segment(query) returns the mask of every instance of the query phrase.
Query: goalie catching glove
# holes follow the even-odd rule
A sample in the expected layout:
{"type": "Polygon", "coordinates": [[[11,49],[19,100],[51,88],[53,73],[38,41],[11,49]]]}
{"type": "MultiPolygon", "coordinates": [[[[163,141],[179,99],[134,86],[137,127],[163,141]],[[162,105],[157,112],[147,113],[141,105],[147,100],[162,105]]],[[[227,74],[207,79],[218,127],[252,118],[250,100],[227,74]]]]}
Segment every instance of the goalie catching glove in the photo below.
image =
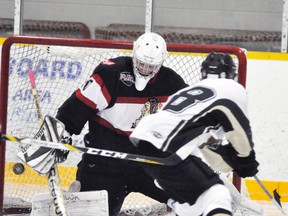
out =
{"type": "MultiPolygon", "coordinates": [[[[40,174],[47,174],[50,170],[56,163],[60,163],[65,161],[68,156],[69,150],[65,150],[53,149],[45,147],[40,147],[32,145],[28,145],[23,148],[17,155],[20,159],[40,174]]],[[[58,120],[52,117],[47,115],[44,119],[43,123],[34,138],[47,141],[65,143],[72,144],[72,140],[69,133],[65,129],[64,125],[58,120]]]]}

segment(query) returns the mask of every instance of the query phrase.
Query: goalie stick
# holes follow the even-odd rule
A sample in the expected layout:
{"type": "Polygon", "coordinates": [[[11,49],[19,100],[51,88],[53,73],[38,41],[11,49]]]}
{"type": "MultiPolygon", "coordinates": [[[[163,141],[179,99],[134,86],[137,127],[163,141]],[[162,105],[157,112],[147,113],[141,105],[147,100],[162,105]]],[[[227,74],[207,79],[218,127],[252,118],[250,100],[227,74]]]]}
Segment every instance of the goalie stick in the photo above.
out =
{"type": "MultiPolygon", "coordinates": [[[[57,165],[55,164],[49,171],[47,174],[48,184],[49,190],[50,188],[50,193],[52,197],[52,201],[54,209],[54,214],[57,215],[67,216],[67,212],[65,207],[63,194],[58,173],[57,165]]],[[[37,113],[39,124],[39,126],[41,126],[43,122],[43,116],[41,111],[40,106],[37,89],[36,90],[36,85],[33,71],[29,70],[28,74],[31,86],[37,113]]]]}
{"type": "Polygon", "coordinates": [[[69,150],[75,152],[101,156],[105,157],[116,158],[120,159],[133,161],[147,163],[151,164],[166,165],[175,165],[179,163],[179,162],[183,160],[176,154],[174,154],[168,157],[164,158],[160,158],[141,155],[127,153],[109,150],[100,149],[96,148],[83,147],[75,146],[71,146],[70,144],[66,143],[63,144],[30,138],[24,137],[21,138],[16,136],[10,135],[0,134],[0,139],[3,140],[20,143],[21,144],[26,144],[37,145],[45,147],[58,149],[63,150],[69,150]]]}

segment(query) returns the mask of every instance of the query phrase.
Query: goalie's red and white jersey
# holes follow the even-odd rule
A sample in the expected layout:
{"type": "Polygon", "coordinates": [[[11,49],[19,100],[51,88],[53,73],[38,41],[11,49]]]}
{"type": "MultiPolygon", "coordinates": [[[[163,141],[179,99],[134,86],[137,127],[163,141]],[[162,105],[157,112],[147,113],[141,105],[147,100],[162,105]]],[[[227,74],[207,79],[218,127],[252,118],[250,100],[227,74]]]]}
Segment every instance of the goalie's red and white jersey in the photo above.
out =
{"type": "Polygon", "coordinates": [[[205,79],[196,85],[185,88],[181,90],[169,98],[166,105],[159,111],[155,114],[143,118],[131,135],[130,139],[136,144],[139,140],[144,140],[150,142],[159,149],[166,151],[177,152],[183,158],[189,155],[195,148],[208,140],[211,135],[219,139],[223,139],[225,134],[227,139],[235,148],[239,152],[239,156],[248,156],[251,150],[251,146],[253,146],[251,130],[247,114],[247,96],[246,91],[241,85],[234,81],[229,79],[205,79]]]}
{"type": "Polygon", "coordinates": [[[92,143],[92,147],[130,152],[136,150],[129,140],[129,136],[143,116],[153,113],[165,103],[169,96],[181,89],[187,86],[181,77],[177,73],[170,69],[163,66],[158,73],[147,85],[143,91],[137,91],[134,84],[134,76],[131,57],[119,57],[101,63],[95,70],[89,80],[80,88],[60,107],[57,118],[64,123],[66,128],[70,133],[79,134],[87,121],[89,121],[89,130],[90,140],[92,143]]]}

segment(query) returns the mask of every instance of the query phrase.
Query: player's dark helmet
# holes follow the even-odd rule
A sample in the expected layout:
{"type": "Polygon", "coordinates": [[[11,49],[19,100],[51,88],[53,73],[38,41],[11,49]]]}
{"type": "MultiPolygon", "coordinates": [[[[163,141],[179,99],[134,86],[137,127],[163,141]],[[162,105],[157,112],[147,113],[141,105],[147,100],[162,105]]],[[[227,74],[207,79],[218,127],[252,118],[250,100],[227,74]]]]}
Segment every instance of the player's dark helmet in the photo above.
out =
{"type": "Polygon", "coordinates": [[[202,79],[211,78],[222,78],[235,79],[237,75],[236,66],[232,58],[229,54],[213,52],[208,55],[204,61],[201,66],[201,73],[202,79]]]}

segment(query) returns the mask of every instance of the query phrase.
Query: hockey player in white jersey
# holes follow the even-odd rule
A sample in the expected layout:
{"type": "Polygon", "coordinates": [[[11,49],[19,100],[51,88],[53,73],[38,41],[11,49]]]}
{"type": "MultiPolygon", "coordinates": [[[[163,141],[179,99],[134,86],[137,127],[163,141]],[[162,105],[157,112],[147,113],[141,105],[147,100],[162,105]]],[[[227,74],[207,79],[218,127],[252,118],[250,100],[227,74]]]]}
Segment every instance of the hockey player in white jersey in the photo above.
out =
{"type": "Polygon", "coordinates": [[[183,161],[174,166],[162,166],[143,164],[146,171],[154,178],[156,183],[171,197],[169,204],[179,216],[191,216],[232,215],[232,202],[230,193],[219,177],[199,156],[199,149],[201,151],[213,169],[226,172],[234,170],[242,178],[253,176],[258,172],[257,166],[260,164],[256,161],[252,134],[247,112],[247,95],[244,87],[234,81],[236,68],[231,57],[227,54],[219,53],[210,53],[202,64],[201,72],[203,80],[197,84],[183,89],[171,96],[164,107],[156,113],[142,119],[129,138],[138,147],[139,153],[151,156],[166,157],[176,153],[183,161]]]}

